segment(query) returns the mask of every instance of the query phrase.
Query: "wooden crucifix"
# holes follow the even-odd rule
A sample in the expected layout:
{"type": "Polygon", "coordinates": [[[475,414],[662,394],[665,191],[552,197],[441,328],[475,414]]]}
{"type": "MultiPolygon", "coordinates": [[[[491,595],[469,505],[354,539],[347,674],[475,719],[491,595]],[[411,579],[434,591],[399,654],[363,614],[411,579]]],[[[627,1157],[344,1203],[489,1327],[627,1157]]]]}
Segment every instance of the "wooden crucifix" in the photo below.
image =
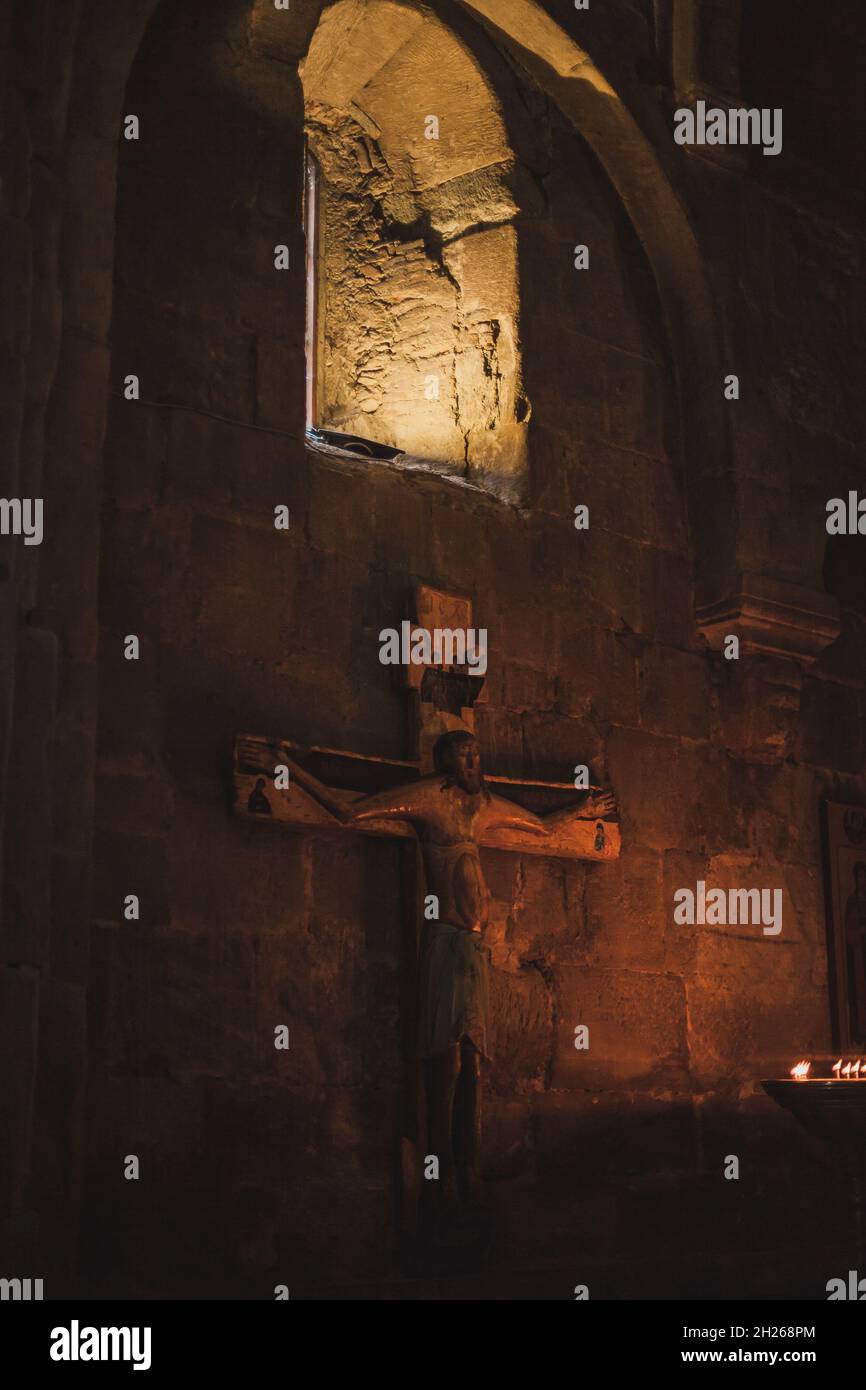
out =
{"type": "MultiPolygon", "coordinates": [[[[590,785],[575,802],[575,784],[530,781],[483,774],[474,725],[474,707],[482,691],[483,677],[465,661],[442,659],[441,643],[412,643],[426,658],[407,666],[414,708],[414,759],[406,762],[362,757],[336,749],[304,749],[290,741],[243,735],[236,740],[234,766],[235,808],[241,816],[275,820],[314,833],[357,831],[417,838],[423,863],[423,896],[416,885],[417,923],[423,927],[418,971],[416,1049],[425,1069],[428,1160],[436,1159],[432,1229],[437,1240],[455,1229],[455,1212],[465,1221],[483,1205],[476,1165],[480,1130],[481,1059],[488,1056],[486,927],[489,901],[479,850],[483,848],[587,860],[617,858],[621,846],[612,795],[590,785]]],[[[407,636],[471,632],[471,600],[421,586],[415,595],[419,624],[407,636]]],[[[419,1172],[413,1145],[404,1149],[403,1229],[413,1230],[419,1172]]],[[[414,1115],[407,1128],[418,1131],[414,1115]]]]}

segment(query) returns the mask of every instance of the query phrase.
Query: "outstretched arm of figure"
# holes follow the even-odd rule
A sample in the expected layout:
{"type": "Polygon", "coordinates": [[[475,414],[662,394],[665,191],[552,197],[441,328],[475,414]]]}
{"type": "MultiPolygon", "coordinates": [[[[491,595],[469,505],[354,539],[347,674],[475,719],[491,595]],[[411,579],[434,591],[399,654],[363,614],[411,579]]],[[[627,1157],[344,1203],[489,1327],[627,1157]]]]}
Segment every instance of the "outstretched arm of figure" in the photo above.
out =
{"type": "Polygon", "coordinates": [[[613,814],[618,810],[612,793],[601,791],[596,794],[591,792],[579,805],[568,807],[540,817],[508,800],[494,795],[489,806],[486,824],[489,828],[503,828],[524,831],[542,836],[550,836],[559,826],[571,824],[576,820],[597,820],[613,814]]]}
{"type": "Polygon", "coordinates": [[[414,821],[420,813],[422,806],[424,781],[407,783],[393,789],[352,800],[340,797],[292,758],[286,745],[281,743],[268,744],[255,738],[238,738],[236,753],[238,761],[244,771],[272,775],[276,764],[281,764],[288,769],[290,782],[299,786],[319,804],[342,823],[387,819],[414,821]]]}
{"type": "Polygon", "coordinates": [[[592,792],[576,807],[568,807],[552,813],[544,818],[544,824],[552,830],[565,824],[569,824],[577,820],[599,820],[616,814],[618,807],[612,792],[600,791],[596,793],[592,792]]]}
{"type": "Polygon", "coordinates": [[[547,836],[551,833],[547,822],[528,810],[507,799],[492,794],[485,818],[485,829],[509,829],[527,832],[541,836],[547,836]]]}
{"type": "Polygon", "coordinates": [[[288,757],[283,757],[292,778],[327,809],[345,824],[388,819],[414,821],[420,811],[419,783],[408,783],[392,789],[362,797],[353,802],[344,801],[334,796],[330,789],[288,757]]]}
{"type": "Polygon", "coordinates": [[[365,796],[347,806],[347,821],[355,823],[376,820],[391,819],[415,822],[421,814],[423,802],[424,781],[415,781],[381,792],[365,796]]]}
{"type": "Polygon", "coordinates": [[[351,806],[336,796],[312,774],[297,764],[289,754],[286,746],[280,743],[266,743],[257,739],[241,737],[237,743],[236,756],[243,770],[258,772],[272,777],[275,765],[281,764],[288,769],[290,781],[303,788],[310,796],[339,820],[345,821],[350,818],[351,806]]]}

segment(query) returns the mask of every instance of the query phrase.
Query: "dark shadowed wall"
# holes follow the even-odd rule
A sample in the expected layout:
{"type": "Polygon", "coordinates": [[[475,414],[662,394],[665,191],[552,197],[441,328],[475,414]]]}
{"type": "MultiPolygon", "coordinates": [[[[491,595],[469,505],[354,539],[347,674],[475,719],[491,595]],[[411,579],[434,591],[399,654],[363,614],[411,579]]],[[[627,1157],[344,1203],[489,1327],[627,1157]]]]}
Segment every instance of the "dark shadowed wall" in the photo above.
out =
{"type": "MultiPolygon", "coordinates": [[[[501,31],[481,27],[476,5],[429,5],[482,70],[522,175],[513,182],[521,385],[530,406],[519,495],[379,463],[326,456],[304,445],[303,90],[298,71],[321,5],[284,18],[260,4],[163,4],[141,37],[118,112],[141,119],[139,141],[116,140],[117,188],[103,244],[75,248],[109,269],[110,354],[92,382],[94,527],[47,534],[38,605],[19,582],[26,665],[15,694],[38,714],[60,642],[61,718],[73,684],[74,610],[76,546],[88,553],[99,587],[83,588],[91,739],[73,741],[93,791],[93,830],[80,818],[88,886],[68,915],[86,942],[75,968],[74,1128],[80,1156],[81,1238],[46,1234],[52,1152],[67,1141],[48,1115],[67,1082],[50,1016],[27,1034],[38,1138],[16,1151],[11,1190],[25,1193],[11,1227],[77,1290],[130,1294],[269,1297],[278,1281],[298,1295],[560,1297],[586,1282],[593,1296],[821,1296],[827,1279],[852,1267],[851,1209],[838,1156],[771,1106],[757,1083],[831,1046],[818,811],[822,796],[864,805],[866,583],[861,538],[827,538],[824,503],[863,483],[863,402],[850,365],[862,347],[863,206],[848,185],[853,68],[840,55],[863,46],[866,30],[850,5],[793,6],[776,23],[715,24],[719,7],[617,2],[578,16],[566,2],[544,6],[561,37],[530,53],[522,5],[502,0],[501,31]],[[234,735],[250,731],[397,759],[411,756],[405,686],[378,658],[380,630],[410,617],[416,582],[470,594],[491,648],[478,730],[489,771],[563,781],[583,762],[619,799],[623,856],[602,866],[485,852],[493,898],[494,1060],[489,1072],[485,1150],[497,1220],[490,1268],[448,1287],[404,1276],[393,1224],[393,1157],[404,1109],[405,952],[413,848],[387,839],[315,838],[233,816],[229,773],[234,735]],[[698,95],[785,108],[785,151],[682,149],[672,143],[673,110],[698,95]],[[784,931],[675,926],[673,893],[697,883],[783,889],[784,931]],[[789,645],[725,661],[695,590],[747,633],[744,574],[772,585],[801,625],[789,645]],[[569,42],[586,50],[617,96],[567,78],[569,42]],[[596,102],[597,125],[575,128],[582,101],[596,102]],[[723,401],[725,373],[739,374],[741,400],[723,401]],[[140,1156],[141,1180],[123,1180],[124,1155],[140,1156]],[[128,893],[140,895],[141,920],[122,920],[128,893]],[[574,1050],[575,1025],[590,1026],[590,1051],[574,1050]],[[289,532],[273,528],[276,505],[291,508],[289,532]],[[574,269],[575,245],[590,246],[590,270],[574,269]],[[274,270],[277,243],[290,246],[290,270],[274,270]],[[272,1046],[279,1023],[291,1028],[288,1053],[272,1046]],[[140,637],[140,660],[124,660],[126,635],[140,637]],[[741,1158],[740,1181],[722,1177],[729,1154],[741,1158]],[[589,505],[590,529],[574,530],[576,505],[589,505]],[[677,211],[667,242],[658,208],[677,211]],[[123,398],[133,372],[142,398],[123,398]]],[[[3,957],[11,1020],[29,1018],[28,990],[57,990],[72,929],[58,921],[55,884],[52,953],[13,944],[3,957]]],[[[55,791],[55,823],[71,835],[86,801],[55,791]]],[[[54,469],[44,484],[50,514],[73,484],[54,469]]],[[[27,1131],[29,1094],[21,1069],[12,1093],[27,1131]]],[[[96,155],[82,166],[95,184],[105,176],[96,155]]],[[[38,890],[14,882],[6,907],[38,890]]]]}

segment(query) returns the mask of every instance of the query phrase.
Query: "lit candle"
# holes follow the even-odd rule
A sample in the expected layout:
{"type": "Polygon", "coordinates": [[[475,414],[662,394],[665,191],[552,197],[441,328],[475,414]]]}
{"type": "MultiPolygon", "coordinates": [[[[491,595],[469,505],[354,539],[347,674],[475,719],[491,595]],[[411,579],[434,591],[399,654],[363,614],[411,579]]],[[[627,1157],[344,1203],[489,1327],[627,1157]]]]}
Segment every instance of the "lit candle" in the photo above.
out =
{"type": "Polygon", "coordinates": [[[795,1080],[800,1081],[806,1080],[812,1064],[808,1061],[804,1060],[797,1064],[791,1069],[790,1074],[795,1080]]]}
{"type": "Polygon", "coordinates": [[[853,1064],[851,1071],[851,1077],[855,1079],[860,1079],[861,1060],[858,1058],[855,1064],[853,1064]]]}
{"type": "Polygon", "coordinates": [[[836,1078],[838,1081],[842,1066],[841,1058],[835,1064],[831,1070],[836,1074],[836,1078]]]}
{"type": "Polygon", "coordinates": [[[851,1068],[851,1064],[849,1060],[841,1070],[841,1075],[847,1079],[850,1079],[851,1068]]]}

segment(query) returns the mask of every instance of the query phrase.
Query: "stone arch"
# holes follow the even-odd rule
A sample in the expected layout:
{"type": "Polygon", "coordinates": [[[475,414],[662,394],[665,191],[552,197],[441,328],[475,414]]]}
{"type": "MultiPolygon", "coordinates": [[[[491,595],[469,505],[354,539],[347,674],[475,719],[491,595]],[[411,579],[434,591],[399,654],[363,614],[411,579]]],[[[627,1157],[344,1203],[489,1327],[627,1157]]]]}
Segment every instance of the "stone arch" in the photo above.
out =
{"type": "Polygon", "coordinates": [[[458,0],[462,7],[475,16],[510,49],[573,123],[599,159],[628,214],[649,261],[657,285],[676,374],[697,604],[701,606],[731,591],[736,579],[737,518],[729,426],[722,393],[724,372],[717,322],[696,236],[655,151],[630,112],[585,51],[533,0],[458,0]]]}

